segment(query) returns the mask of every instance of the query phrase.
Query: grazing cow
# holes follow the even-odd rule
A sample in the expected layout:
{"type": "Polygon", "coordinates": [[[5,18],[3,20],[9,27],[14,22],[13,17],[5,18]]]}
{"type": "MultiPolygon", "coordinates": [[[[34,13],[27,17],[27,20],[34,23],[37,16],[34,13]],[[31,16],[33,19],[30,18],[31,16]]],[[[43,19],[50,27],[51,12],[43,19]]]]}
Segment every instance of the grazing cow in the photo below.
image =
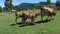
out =
{"type": "Polygon", "coordinates": [[[24,18],[25,16],[24,22],[26,22],[27,18],[31,19],[31,22],[34,23],[34,19],[38,16],[40,15],[40,11],[39,13],[28,12],[24,12],[24,16],[25,14],[24,18]]]}
{"type": "Polygon", "coordinates": [[[30,18],[32,23],[33,23],[35,18],[40,15],[40,11],[39,13],[27,12],[16,12],[16,10],[12,10],[13,13],[14,11],[16,18],[15,20],[17,25],[17,20],[19,17],[22,18],[22,23],[25,24],[26,24],[27,17],[28,18],[30,18]]]}
{"type": "Polygon", "coordinates": [[[53,8],[45,7],[47,6],[43,6],[41,7],[42,15],[47,15],[48,17],[47,16],[46,20],[50,17],[51,19],[51,17],[56,15],[56,13],[54,9],[53,8]]]}

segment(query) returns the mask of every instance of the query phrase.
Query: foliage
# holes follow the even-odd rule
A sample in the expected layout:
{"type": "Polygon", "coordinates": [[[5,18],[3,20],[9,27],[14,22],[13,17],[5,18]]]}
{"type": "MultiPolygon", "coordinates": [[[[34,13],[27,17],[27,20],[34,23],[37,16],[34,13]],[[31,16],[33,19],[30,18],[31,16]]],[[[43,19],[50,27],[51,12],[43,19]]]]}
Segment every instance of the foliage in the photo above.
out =
{"type": "Polygon", "coordinates": [[[58,10],[60,10],[60,1],[58,0],[56,2],[57,11],[58,10]]]}
{"type": "Polygon", "coordinates": [[[50,7],[51,1],[52,0],[47,0],[48,7],[49,5],[50,7]]]}
{"type": "MultiPolygon", "coordinates": [[[[5,0],[4,4],[5,2],[5,7],[7,8],[6,12],[7,11],[10,9],[14,9],[18,11],[27,10],[38,9],[40,9],[40,3],[39,5],[32,3],[31,6],[30,5],[28,9],[25,5],[19,6],[20,5],[16,6],[18,5],[14,6],[13,6],[12,2],[14,1],[12,0],[5,0]],[[8,8],[9,8],[9,9],[8,10],[8,8]]],[[[47,4],[49,4],[47,6],[55,8],[55,7],[59,5],[56,3],[56,6],[51,6],[51,0],[47,0],[47,4]]]]}
{"type": "Polygon", "coordinates": [[[60,4],[59,0],[56,1],[56,6],[59,6],[60,4]]]}
{"type": "Polygon", "coordinates": [[[2,12],[2,7],[0,7],[0,12],[2,12]]]}
{"type": "Polygon", "coordinates": [[[5,6],[11,9],[12,9],[13,4],[12,6],[12,0],[5,0],[5,6]]]}
{"type": "Polygon", "coordinates": [[[3,7],[3,12],[8,12],[9,11],[7,7],[3,7]]]}
{"type": "Polygon", "coordinates": [[[11,9],[13,9],[12,0],[5,0],[4,4],[5,2],[5,7],[9,10],[9,14],[11,14],[11,9]]]}

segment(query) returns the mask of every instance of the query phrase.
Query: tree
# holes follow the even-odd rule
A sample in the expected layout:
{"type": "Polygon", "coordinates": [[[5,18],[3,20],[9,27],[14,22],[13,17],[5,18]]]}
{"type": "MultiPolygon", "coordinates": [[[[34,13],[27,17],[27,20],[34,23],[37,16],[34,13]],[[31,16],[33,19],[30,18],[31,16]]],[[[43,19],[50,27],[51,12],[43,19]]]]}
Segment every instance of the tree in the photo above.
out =
{"type": "Polygon", "coordinates": [[[3,12],[8,12],[8,8],[7,7],[3,7],[3,12]]]}
{"type": "Polygon", "coordinates": [[[35,8],[35,4],[31,4],[31,8],[34,9],[35,8]]]}
{"type": "Polygon", "coordinates": [[[0,5],[0,12],[2,12],[2,7],[0,5]]]}
{"type": "Polygon", "coordinates": [[[51,5],[51,1],[49,0],[47,0],[48,7],[49,6],[51,5]]]}
{"type": "MultiPolygon", "coordinates": [[[[32,9],[35,9],[35,4],[33,3],[32,2],[31,7],[32,9]]],[[[33,11],[34,11],[35,10],[33,10],[33,11]]]]}
{"type": "Polygon", "coordinates": [[[21,11],[20,7],[18,6],[14,6],[14,8],[12,9],[19,11],[21,11]]]}
{"type": "Polygon", "coordinates": [[[5,0],[4,4],[5,2],[5,8],[6,6],[9,10],[10,15],[11,13],[11,9],[13,8],[12,1],[13,0],[5,0]]]}
{"type": "Polygon", "coordinates": [[[60,1],[58,0],[56,2],[57,11],[58,10],[60,9],[60,1]]]}

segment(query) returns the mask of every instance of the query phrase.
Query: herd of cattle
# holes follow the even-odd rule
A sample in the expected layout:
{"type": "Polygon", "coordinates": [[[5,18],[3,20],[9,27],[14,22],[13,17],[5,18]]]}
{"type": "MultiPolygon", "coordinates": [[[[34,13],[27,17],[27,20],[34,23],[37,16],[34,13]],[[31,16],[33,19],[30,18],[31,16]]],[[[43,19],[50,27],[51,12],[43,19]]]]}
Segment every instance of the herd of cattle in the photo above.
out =
{"type": "Polygon", "coordinates": [[[17,25],[17,20],[18,18],[22,18],[22,23],[25,24],[26,24],[26,22],[27,18],[31,19],[31,23],[34,23],[34,20],[36,17],[41,15],[41,20],[42,22],[42,18],[45,16],[47,16],[46,20],[48,20],[48,18],[53,18],[51,17],[56,15],[56,13],[55,9],[49,7],[43,6],[41,6],[41,11],[37,13],[29,12],[16,12],[16,10],[12,10],[13,13],[14,11],[16,18],[15,20],[17,25]]]}

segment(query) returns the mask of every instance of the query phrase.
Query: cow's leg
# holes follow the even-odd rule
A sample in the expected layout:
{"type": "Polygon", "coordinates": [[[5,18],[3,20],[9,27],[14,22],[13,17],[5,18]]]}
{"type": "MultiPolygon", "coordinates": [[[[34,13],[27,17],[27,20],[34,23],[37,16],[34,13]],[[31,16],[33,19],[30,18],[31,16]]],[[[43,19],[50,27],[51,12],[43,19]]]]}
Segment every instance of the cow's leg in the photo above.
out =
{"type": "Polygon", "coordinates": [[[27,18],[22,18],[22,22],[25,26],[27,18]]]}
{"type": "Polygon", "coordinates": [[[43,22],[43,14],[41,17],[41,22],[43,22]]]}
{"type": "Polygon", "coordinates": [[[50,16],[50,21],[52,18],[52,16],[50,16]]]}
{"type": "Polygon", "coordinates": [[[56,16],[56,13],[54,13],[52,14],[53,18],[52,17],[53,21],[55,17],[53,16],[56,16]]]}
{"type": "Polygon", "coordinates": [[[49,17],[49,14],[46,19],[47,21],[49,17]]]}
{"type": "Polygon", "coordinates": [[[43,16],[44,18],[43,12],[41,12],[41,22],[43,22],[43,16]]]}
{"type": "Polygon", "coordinates": [[[32,24],[34,24],[34,18],[32,18],[31,21],[32,24]]]}
{"type": "Polygon", "coordinates": [[[17,16],[15,20],[15,21],[17,25],[17,21],[18,17],[17,16]]]}
{"type": "Polygon", "coordinates": [[[50,19],[51,21],[53,19],[51,14],[50,19]]]}
{"type": "Polygon", "coordinates": [[[22,24],[21,25],[25,24],[24,23],[24,19],[22,17],[22,24]]]}

